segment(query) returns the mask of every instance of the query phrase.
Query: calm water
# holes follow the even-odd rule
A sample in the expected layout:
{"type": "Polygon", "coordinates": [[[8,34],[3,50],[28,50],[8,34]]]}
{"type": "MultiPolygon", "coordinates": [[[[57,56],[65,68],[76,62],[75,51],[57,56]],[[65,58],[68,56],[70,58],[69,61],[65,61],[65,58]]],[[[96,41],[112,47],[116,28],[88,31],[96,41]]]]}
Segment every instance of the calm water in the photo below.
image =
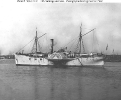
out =
{"type": "Polygon", "coordinates": [[[52,67],[54,68],[48,67],[27,66],[16,66],[13,61],[6,61],[6,63],[4,62],[0,62],[0,100],[121,100],[121,68],[120,64],[116,63],[109,63],[104,66],[107,66],[103,68],[95,67],[76,67],[60,68],[52,67]]]}

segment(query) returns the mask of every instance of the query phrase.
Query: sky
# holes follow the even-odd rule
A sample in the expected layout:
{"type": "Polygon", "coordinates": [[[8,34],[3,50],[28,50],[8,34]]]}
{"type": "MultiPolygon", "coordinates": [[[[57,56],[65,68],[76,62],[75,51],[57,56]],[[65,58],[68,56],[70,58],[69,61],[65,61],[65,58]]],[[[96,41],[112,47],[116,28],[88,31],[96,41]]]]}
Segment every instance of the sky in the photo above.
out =
{"type": "MultiPolygon", "coordinates": [[[[47,33],[47,35],[43,36],[39,41],[41,46],[42,51],[46,51],[50,50],[50,40],[48,40],[52,38],[55,39],[55,51],[59,48],[63,47],[67,44],[69,50],[75,50],[75,49],[77,45],[76,43],[78,39],[77,38],[79,36],[81,23],[82,25],[82,34],[84,34],[91,30],[95,28],[95,30],[84,36],[83,39],[85,50],[87,53],[95,51],[98,52],[102,52],[107,54],[111,54],[113,53],[117,54],[121,54],[121,3],[67,3],[19,3],[14,0],[10,1],[6,0],[4,1],[0,1],[0,48],[1,54],[8,54],[17,52],[20,49],[24,46],[35,36],[36,32],[36,28],[37,28],[38,36],[40,36],[45,33],[47,33]],[[75,42],[72,44],[73,43],[68,44],[70,41],[75,42]],[[106,50],[107,45],[108,45],[108,49],[106,50]],[[76,39],[72,41],[75,37],[76,39]]],[[[31,48],[29,47],[25,47],[26,51],[31,48]]]]}

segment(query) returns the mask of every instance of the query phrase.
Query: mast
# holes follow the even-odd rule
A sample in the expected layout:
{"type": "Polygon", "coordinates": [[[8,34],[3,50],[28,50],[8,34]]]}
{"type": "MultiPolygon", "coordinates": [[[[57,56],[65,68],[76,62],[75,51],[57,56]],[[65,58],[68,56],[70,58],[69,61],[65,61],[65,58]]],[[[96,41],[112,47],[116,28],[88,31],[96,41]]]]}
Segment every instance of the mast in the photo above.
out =
{"type": "Polygon", "coordinates": [[[37,34],[37,27],[36,29],[36,35],[35,39],[36,49],[36,54],[37,52],[37,43],[38,39],[37,34]]]}
{"type": "Polygon", "coordinates": [[[34,41],[33,47],[32,48],[31,53],[37,53],[38,49],[38,46],[40,50],[40,46],[38,40],[38,39],[42,37],[46,34],[48,33],[46,33],[38,37],[37,36],[37,27],[36,30],[36,36],[28,43],[22,48],[17,52],[17,53],[22,50],[30,43],[33,41],[34,41]]]}
{"type": "Polygon", "coordinates": [[[80,48],[79,53],[81,53],[81,47],[82,35],[82,25],[81,23],[80,31],[79,40],[80,44],[80,48]]]}
{"type": "MultiPolygon", "coordinates": [[[[81,23],[80,32],[79,38],[80,48],[79,53],[81,53],[81,47],[83,40],[82,42],[82,37],[88,34],[95,29],[95,28],[86,33],[82,35],[82,25],[81,23]]],[[[84,44],[83,47],[84,49],[84,44]]]]}

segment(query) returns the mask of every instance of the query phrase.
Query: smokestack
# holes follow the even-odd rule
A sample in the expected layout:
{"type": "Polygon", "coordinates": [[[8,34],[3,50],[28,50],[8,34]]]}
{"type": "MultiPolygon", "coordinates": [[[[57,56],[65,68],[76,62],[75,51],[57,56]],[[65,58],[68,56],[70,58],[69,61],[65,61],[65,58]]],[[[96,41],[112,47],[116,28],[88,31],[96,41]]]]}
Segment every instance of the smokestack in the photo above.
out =
{"type": "Polygon", "coordinates": [[[51,39],[51,53],[53,53],[53,49],[54,43],[54,39],[51,39]]]}

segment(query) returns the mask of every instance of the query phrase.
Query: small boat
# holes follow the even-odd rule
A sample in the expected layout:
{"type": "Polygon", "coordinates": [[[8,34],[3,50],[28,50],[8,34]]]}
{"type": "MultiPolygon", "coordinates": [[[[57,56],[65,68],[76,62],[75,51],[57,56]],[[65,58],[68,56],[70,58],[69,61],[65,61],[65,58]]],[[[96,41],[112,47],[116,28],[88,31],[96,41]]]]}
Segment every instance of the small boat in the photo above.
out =
{"type": "MultiPolygon", "coordinates": [[[[38,39],[45,35],[46,33],[39,37],[37,37],[37,29],[36,31],[36,35],[34,39],[34,43],[33,47],[34,47],[32,51],[34,52],[28,53],[22,53],[18,52],[20,53],[17,52],[15,55],[14,53],[15,57],[15,61],[16,65],[23,65],[21,66],[26,65],[48,65],[49,64],[48,59],[47,60],[48,54],[46,53],[38,52],[38,39]]],[[[32,41],[31,39],[30,43],[32,41]]]]}
{"type": "MultiPolygon", "coordinates": [[[[103,56],[101,53],[89,53],[91,54],[82,53],[81,51],[82,47],[81,49],[82,45],[82,37],[87,34],[94,30],[93,28],[92,30],[88,32],[83,35],[82,36],[82,32],[80,31],[79,37],[79,41],[80,45],[79,44],[80,48],[79,46],[80,49],[78,53],[72,53],[68,52],[63,49],[59,50],[60,51],[53,52],[53,45],[50,47],[52,47],[52,51],[50,55],[48,55],[48,61],[50,61],[55,65],[60,65],[75,66],[102,66],[104,65],[104,61],[103,56]]],[[[83,30],[81,28],[80,26],[80,30],[83,30]]]]}

